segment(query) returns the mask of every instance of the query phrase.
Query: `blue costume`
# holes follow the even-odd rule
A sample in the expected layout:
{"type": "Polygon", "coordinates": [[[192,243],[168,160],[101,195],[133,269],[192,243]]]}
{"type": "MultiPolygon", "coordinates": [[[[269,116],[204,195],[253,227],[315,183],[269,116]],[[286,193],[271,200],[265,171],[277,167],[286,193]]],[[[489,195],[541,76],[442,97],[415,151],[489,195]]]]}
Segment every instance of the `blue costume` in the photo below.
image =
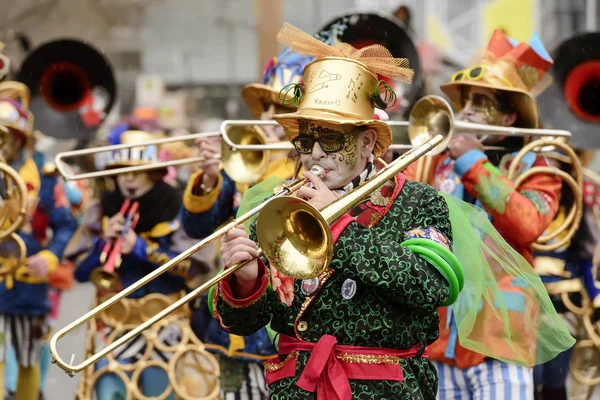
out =
{"type": "MultiPolygon", "coordinates": [[[[14,276],[8,276],[0,279],[0,320],[2,324],[1,330],[6,347],[1,350],[2,362],[6,362],[7,388],[9,393],[17,392],[18,377],[24,374],[22,367],[42,367],[43,376],[48,363],[41,364],[40,358],[41,354],[48,355],[43,343],[49,330],[47,317],[51,309],[48,293],[49,287],[48,278],[38,279],[24,273],[28,267],[22,266],[14,276]],[[19,328],[28,334],[15,335],[19,328]]],[[[28,257],[36,255],[45,259],[49,273],[57,268],[64,249],[76,227],[67,203],[63,205],[55,195],[58,184],[56,176],[44,176],[40,167],[30,159],[26,160],[21,159],[11,165],[19,172],[28,187],[30,195],[35,196],[36,185],[38,189],[38,205],[30,219],[17,233],[25,243],[28,257]]]]}

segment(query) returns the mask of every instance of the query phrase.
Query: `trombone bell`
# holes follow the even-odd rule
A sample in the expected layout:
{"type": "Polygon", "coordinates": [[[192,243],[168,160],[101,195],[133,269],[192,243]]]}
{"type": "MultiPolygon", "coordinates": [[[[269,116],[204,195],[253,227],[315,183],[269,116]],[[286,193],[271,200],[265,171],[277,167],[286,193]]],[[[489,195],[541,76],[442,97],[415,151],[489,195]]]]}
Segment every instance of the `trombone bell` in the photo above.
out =
{"type": "MultiPolygon", "coordinates": [[[[235,182],[243,184],[250,184],[258,181],[267,171],[271,155],[269,150],[255,150],[239,151],[231,148],[227,141],[223,140],[221,143],[221,159],[225,170],[228,174],[235,182]]],[[[267,137],[263,130],[257,127],[232,126],[227,128],[227,135],[232,142],[241,145],[265,145],[267,142],[267,137]]]]}
{"type": "Polygon", "coordinates": [[[259,215],[256,232],[264,254],[269,255],[270,265],[276,265],[281,272],[296,279],[309,279],[319,275],[326,270],[333,257],[333,241],[331,231],[326,220],[307,203],[296,198],[287,196],[273,199],[266,204],[259,215]]]}
{"type": "Polygon", "coordinates": [[[411,144],[416,147],[426,143],[434,137],[440,135],[444,137],[443,141],[431,150],[427,155],[432,156],[442,153],[446,148],[452,136],[453,130],[453,122],[452,109],[446,100],[438,96],[431,95],[420,99],[413,107],[410,112],[408,133],[411,144]]]}

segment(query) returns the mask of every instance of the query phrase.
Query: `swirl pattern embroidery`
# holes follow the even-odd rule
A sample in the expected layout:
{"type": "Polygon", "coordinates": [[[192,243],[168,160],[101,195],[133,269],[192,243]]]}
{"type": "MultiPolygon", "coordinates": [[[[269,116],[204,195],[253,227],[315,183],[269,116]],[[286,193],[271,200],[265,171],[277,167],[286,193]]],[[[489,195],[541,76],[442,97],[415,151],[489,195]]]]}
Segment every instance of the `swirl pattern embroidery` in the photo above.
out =
{"type": "MultiPolygon", "coordinates": [[[[421,228],[434,228],[451,243],[452,235],[447,206],[443,198],[432,187],[419,183],[407,181],[385,215],[372,227],[363,225],[356,220],[348,225],[335,244],[333,259],[329,267],[334,271],[329,279],[322,285],[316,298],[303,310],[306,297],[302,292],[301,281],[294,281],[294,296],[289,307],[280,300],[278,293],[268,290],[260,301],[244,309],[233,309],[220,299],[217,306],[219,313],[233,334],[250,335],[270,321],[272,330],[295,338],[294,324],[302,309],[301,319],[307,328],[302,332],[302,339],[315,343],[324,334],[334,335],[340,345],[346,345],[406,349],[418,345],[423,347],[434,342],[439,337],[439,320],[437,309],[448,294],[447,283],[438,272],[399,244],[406,233],[421,228]],[[342,286],[346,279],[353,279],[357,285],[356,295],[350,301],[342,301],[342,286]]],[[[402,359],[400,363],[404,376],[404,382],[354,380],[350,381],[353,399],[434,399],[437,391],[437,376],[434,366],[425,358],[402,359]]],[[[270,385],[270,398],[278,400],[314,399],[316,394],[305,391],[296,386],[297,377],[280,379],[270,385]]],[[[302,371],[309,357],[307,352],[299,352],[297,362],[297,371],[302,371]]],[[[251,228],[251,239],[256,240],[254,224],[251,228]]]]}

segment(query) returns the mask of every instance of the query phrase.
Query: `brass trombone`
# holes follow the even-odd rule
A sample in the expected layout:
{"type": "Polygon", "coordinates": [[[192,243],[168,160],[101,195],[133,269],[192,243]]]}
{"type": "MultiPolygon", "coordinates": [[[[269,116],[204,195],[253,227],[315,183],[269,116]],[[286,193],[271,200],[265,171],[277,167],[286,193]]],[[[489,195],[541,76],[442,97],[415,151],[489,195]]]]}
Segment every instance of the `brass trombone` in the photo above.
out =
{"type": "MultiPolygon", "coordinates": [[[[286,151],[293,150],[293,146],[290,142],[267,143],[266,135],[261,127],[278,125],[276,121],[253,120],[227,120],[222,122],[219,131],[192,134],[154,140],[141,144],[123,144],[70,151],[59,153],[55,158],[56,167],[62,176],[67,180],[91,179],[133,172],[141,172],[175,166],[190,164],[204,161],[203,157],[191,157],[142,165],[117,168],[93,172],[76,174],[66,168],[64,160],[68,158],[138,147],[193,140],[199,138],[221,136],[223,140],[220,155],[225,170],[237,183],[254,183],[265,173],[268,166],[271,151],[286,151]]],[[[388,150],[408,150],[422,143],[412,141],[418,137],[423,137],[422,133],[434,130],[448,132],[446,139],[449,140],[455,130],[464,134],[471,134],[491,136],[532,136],[570,138],[572,133],[564,130],[532,129],[509,127],[501,127],[455,121],[451,106],[441,96],[424,96],[417,102],[411,111],[409,121],[385,121],[390,127],[408,127],[410,144],[391,144],[388,150]]],[[[436,151],[446,147],[448,141],[443,141],[436,151]]],[[[487,145],[486,149],[501,149],[501,148],[487,145]]]]}
{"type": "MultiPolygon", "coordinates": [[[[427,135],[427,138],[411,136],[419,144],[379,171],[376,176],[363,185],[332,203],[320,212],[306,202],[290,195],[305,184],[306,178],[299,178],[280,188],[274,196],[226,225],[209,236],[117,294],[54,334],[50,341],[50,347],[54,362],[71,376],[92,365],[100,359],[172,313],[238,270],[247,263],[240,263],[230,267],[217,276],[205,283],[95,354],[77,365],[68,364],[58,355],[57,344],[59,339],[109,308],[138,289],[189,257],[203,247],[224,235],[229,231],[262,211],[269,210],[270,218],[287,218],[295,223],[290,224],[283,221],[275,227],[282,228],[275,232],[270,232],[267,239],[283,243],[279,250],[267,244],[262,233],[258,243],[264,248],[264,253],[270,260],[278,260],[272,264],[289,276],[300,279],[317,276],[328,265],[333,253],[333,242],[328,225],[398,173],[420,157],[430,152],[446,139],[447,131],[439,131],[434,128],[432,132],[420,131],[418,135],[427,135]],[[289,256],[280,259],[284,252],[289,256]],[[287,232],[286,228],[297,229],[287,232]],[[302,236],[296,234],[302,229],[302,236]],[[304,260],[292,260],[300,257],[304,260]],[[297,257],[289,257],[293,253],[297,257]],[[286,235],[297,235],[293,237],[286,235]]],[[[324,172],[322,168],[316,167],[311,171],[322,177],[324,172]]],[[[262,218],[257,223],[263,225],[262,218]]]]}
{"type": "Polygon", "coordinates": [[[69,158],[140,147],[192,140],[202,138],[222,136],[223,140],[221,147],[221,153],[217,157],[223,161],[223,166],[227,173],[238,183],[253,183],[267,171],[270,155],[270,150],[282,149],[275,144],[267,144],[267,136],[260,128],[236,128],[223,132],[219,131],[193,134],[159,139],[143,143],[123,144],[106,146],[63,152],[56,155],[55,162],[57,169],[66,180],[72,180],[91,179],[129,173],[142,172],[204,161],[203,157],[198,156],[140,165],[115,168],[92,172],[76,174],[69,170],[66,165],[65,159],[69,158]],[[240,145],[251,145],[262,144],[262,154],[256,151],[245,153],[238,152],[231,146],[240,145]]]}
{"type": "MultiPolygon", "coordinates": [[[[103,312],[210,243],[218,239],[237,226],[258,214],[258,240],[263,253],[279,271],[298,280],[317,276],[328,266],[333,254],[333,243],[329,225],[371,193],[409,165],[424,155],[434,155],[444,150],[453,133],[455,125],[450,107],[444,99],[436,96],[429,96],[420,101],[413,109],[408,127],[410,141],[414,147],[383,168],[369,181],[319,211],[306,202],[290,195],[306,183],[306,179],[300,178],[278,189],[274,196],[231,222],[98,306],[54,334],[50,341],[50,347],[54,362],[71,376],[93,364],[209,289],[240,269],[245,263],[236,264],[183,297],[95,354],[75,366],[64,361],[58,354],[57,343],[59,339],[103,312]]],[[[484,133],[500,134],[494,126],[484,133]]],[[[249,121],[253,124],[265,125],[271,121],[249,121]]],[[[515,129],[501,130],[503,136],[512,133],[515,129]]],[[[478,134],[488,125],[475,126],[478,134]]],[[[321,176],[323,171],[315,168],[314,173],[321,176]]],[[[545,130],[539,135],[548,136],[549,132],[545,130]]],[[[240,125],[246,121],[236,121],[240,125]]],[[[531,130],[517,130],[521,132],[531,130]]]]}
{"type": "MultiPolygon", "coordinates": [[[[204,158],[198,156],[140,165],[115,168],[99,171],[83,173],[75,173],[66,164],[65,159],[100,153],[139,147],[186,141],[210,137],[222,137],[221,153],[215,157],[223,160],[223,166],[228,175],[237,183],[248,184],[254,183],[267,172],[271,151],[290,151],[294,149],[293,145],[289,142],[267,143],[267,136],[260,127],[279,125],[274,121],[252,120],[226,120],[221,124],[220,131],[191,134],[159,139],[140,144],[123,144],[106,146],[62,152],[55,157],[56,167],[65,180],[74,180],[91,179],[129,173],[146,171],[201,162],[204,158]]],[[[394,144],[390,146],[390,150],[409,150],[413,145],[403,144],[394,144]]],[[[389,121],[390,126],[407,125],[401,121],[389,121]]]]}

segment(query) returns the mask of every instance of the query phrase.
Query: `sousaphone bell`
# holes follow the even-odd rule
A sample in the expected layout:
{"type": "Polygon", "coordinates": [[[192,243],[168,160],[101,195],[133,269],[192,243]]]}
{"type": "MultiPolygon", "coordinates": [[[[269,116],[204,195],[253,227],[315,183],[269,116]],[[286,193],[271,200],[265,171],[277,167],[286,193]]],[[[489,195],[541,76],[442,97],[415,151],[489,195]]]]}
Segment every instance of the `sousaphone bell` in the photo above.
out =
{"type": "Polygon", "coordinates": [[[42,44],[28,56],[21,66],[17,80],[27,85],[31,92],[30,110],[35,116],[37,124],[43,128],[46,135],[61,139],[73,139],[90,140],[105,119],[115,103],[117,86],[112,69],[108,61],[100,52],[83,42],[67,39],[63,39],[42,44]]]}

